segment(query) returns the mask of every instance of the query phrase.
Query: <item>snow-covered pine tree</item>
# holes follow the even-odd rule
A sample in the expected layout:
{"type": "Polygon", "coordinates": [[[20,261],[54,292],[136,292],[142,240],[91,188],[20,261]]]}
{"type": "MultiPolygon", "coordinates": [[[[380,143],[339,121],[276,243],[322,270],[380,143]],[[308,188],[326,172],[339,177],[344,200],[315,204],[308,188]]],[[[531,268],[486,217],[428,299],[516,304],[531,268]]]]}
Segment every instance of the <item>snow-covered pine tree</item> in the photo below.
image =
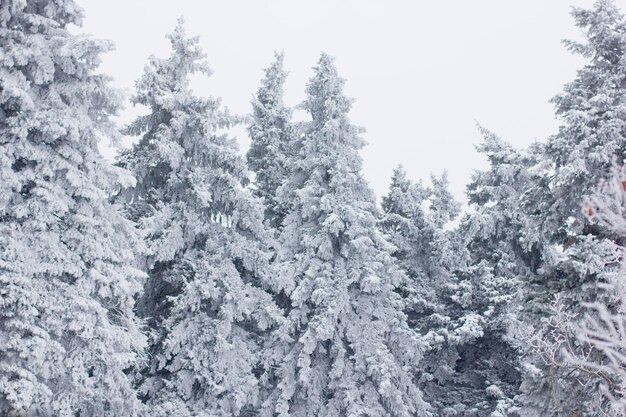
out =
{"type": "MultiPolygon", "coordinates": [[[[589,61],[554,100],[557,114],[563,121],[558,133],[548,139],[547,143],[537,151],[537,164],[529,171],[533,174],[526,188],[525,202],[521,204],[527,220],[526,231],[535,233],[534,240],[542,242],[540,268],[524,282],[526,322],[534,325],[542,316],[545,323],[537,338],[545,346],[555,346],[567,340],[574,344],[572,349],[577,350],[575,335],[560,332],[570,326],[555,325],[550,307],[557,298],[562,306],[556,308],[571,318],[574,323],[582,318],[584,302],[610,303],[610,294],[602,290],[602,286],[613,281],[618,270],[615,256],[619,249],[610,233],[585,218],[579,209],[584,196],[590,195],[599,181],[609,176],[614,157],[622,164],[626,142],[626,55],[626,21],[610,0],[598,0],[590,10],[574,8],[573,15],[585,38],[584,43],[566,42],[569,49],[584,56],[589,61]]],[[[526,368],[533,372],[527,372],[521,398],[528,415],[546,416],[579,415],[597,415],[606,404],[599,391],[600,379],[565,365],[558,349],[529,359],[526,368]]]]}
{"type": "Polygon", "coordinates": [[[455,300],[458,304],[459,314],[474,314],[480,326],[476,339],[468,338],[459,349],[462,367],[457,369],[457,383],[466,393],[463,397],[466,405],[474,404],[480,416],[502,416],[517,415],[518,408],[516,400],[521,382],[519,350],[520,326],[518,317],[520,308],[518,293],[521,280],[535,273],[540,265],[540,245],[533,234],[526,227],[527,219],[520,207],[524,202],[533,200],[526,187],[530,180],[529,168],[537,163],[533,145],[529,151],[518,151],[492,133],[481,128],[484,141],[477,149],[487,157],[489,168],[475,173],[467,189],[469,210],[460,223],[458,235],[465,243],[469,257],[467,267],[457,272],[458,279],[455,300]]]}
{"type": "Polygon", "coordinates": [[[448,190],[445,176],[432,178],[432,190],[408,180],[402,170],[395,170],[389,193],[383,200],[384,215],[381,222],[381,227],[396,247],[394,255],[409,277],[402,293],[407,301],[407,312],[412,326],[418,330],[428,345],[420,381],[425,400],[433,407],[435,415],[450,416],[456,415],[497,416],[510,415],[515,408],[512,398],[517,392],[519,373],[515,370],[516,352],[505,336],[505,307],[512,299],[516,286],[493,275],[496,262],[491,258],[482,259],[488,254],[496,259],[502,239],[502,216],[508,215],[512,199],[504,195],[503,190],[495,191],[502,185],[513,187],[522,167],[511,166],[516,154],[491,133],[484,131],[485,143],[478,149],[487,155],[493,166],[491,171],[475,174],[469,190],[470,202],[474,208],[478,197],[491,202],[487,209],[464,216],[459,228],[455,230],[445,226],[459,214],[459,206],[448,190]]]}
{"type": "Polygon", "coordinates": [[[432,178],[433,188],[425,187],[421,182],[415,183],[408,179],[403,168],[398,166],[393,172],[389,192],[382,200],[383,215],[379,223],[382,231],[395,248],[392,255],[404,271],[408,279],[398,288],[405,301],[405,312],[409,320],[409,324],[428,344],[419,377],[420,386],[424,393],[424,398],[433,408],[434,415],[448,415],[452,405],[456,406],[459,401],[453,382],[458,354],[455,348],[455,343],[450,336],[455,324],[449,315],[450,297],[454,282],[453,271],[463,264],[463,248],[453,248],[453,233],[445,229],[446,225],[459,214],[460,207],[448,191],[446,176],[432,178]]]}
{"type": "Polygon", "coordinates": [[[457,260],[462,259],[453,253],[449,239],[451,235],[444,227],[460,213],[460,206],[449,192],[446,173],[440,177],[431,177],[433,188],[426,187],[420,182],[414,183],[406,177],[406,173],[402,167],[394,169],[389,192],[382,200],[383,217],[380,222],[380,227],[388,239],[396,248],[393,255],[407,275],[407,283],[401,286],[408,303],[406,310],[410,325],[423,333],[429,332],[429,316],[441,313],[441,298],[446,287],[450,285],[452,271],[457,260]]]}
{"type": "Polygon", "coordinates": [[[248,172],[235,140],[220,131],[235,120],[221,109],[219,99],[194,97],[189,84],[189,76],[194,73],[211,74],[197,37],[187,37],[181,19],[172,35],[168,36],[172,46],[172,55],[166,59],[151,57],[143,75],[138,81],[133,102],[149,107],[149,114],[138,118],[126,128],[129,134],[140,137],[139,142],[121,156],[120,162],[137,176],[137,186],[126,195],[128,213],[140,224],[147,245],[146,266],[149,276],[140,311],[149,320],[155,336],[151,350],[151,362],[142,388],[152,416],[237,416],[252,408],[259,399],[258,364],[263,335],[281,315],[264,287],[269,279],[269,253],[266,248],[267,233],[263,228],[263,205],[245,189],[248,172]]]}
{"type": "Polygon", "coordinates": [[[265,218],[273,229],[280,229],[285,215],[288,209],[285,201],[281,202],[277,197],[277,192],[288,176],[291,162],[293,155],[296,130],[291,121],[292,110],[283,104],[284,86],[287,74],[284,68],[284,53],[275,53],[275,60],[265,71],[265,75],[257,92],[252,102],[253,111],[252,115],[253,119],[248,128],[251,144],[247,156],[248,165],[255,175],[256,194],[264,200],[265,208],[265,218]]]}
{"type": "Polygon", "coordinates": [[[426,315],[425,310],[435,311],[438,307],[433,302],[435,298],[435,289],[425,283],[430,260],[430,244],[433,240],[431,233],[428,237],[422,236],[433,231],[425,230],[429,226],[423,206],[430,195],[431,191],[420,182],[414,183],[408,178],[406,172],[402,166],[398,166],[393,172],[388,194],[382,198],[382,215],[379,225],[387,240],[396,247],[392,254],[407,276],[407,281],[400,286],[400,290],[405,298],[407,306],[405,310],[411,327],[422,327],[416,323],[423,320],[426,315]]]}
{"type": "Polygon", "coordinates": [[[110,117],[118,111],[120,97],[109,85],[109,78],[97,72],[100,55],[111,48],[111,43],[70,33],[68,26],[81,24],[82,11],[72,0],[3,0],[0,4],[0,338],[0,414],[8,416],[136,416],[141,407],[126,371],[135,364],[146,340],[133,313],[134,297],[141,288],[144,275],[134,267],[134,249],[141,241],[134,228],[109,201],[109,196],[121,186],[132,185],[132,177],[124,170],[108,164],[97,151],[100,137],[116,138],[116,132],[110,117]]]}
{"type": "Polygon", "coordinates": [[[391,254],[393,248],[378,231],[376,225],[378,215],[374,195],[360,172],[362,163],[357,151],[365,144],[359,135],[361,129],[351,124],[347,114],[352,102],[343,95],[344,80],[339,77],[332,58],[323,53],[307,86],[307,98],[302,106],[312,117],[306,125],[294,170],[282,192],[296,197],[291,210],[285,218],[279,255],[285,288],[290,300],[287,322],[275,335],[284,343],[282,356],[275,357],[275,388],[265,404],[264,415],[293,416],[428,416],[429,409],[413,380],[412,369],[421,357],[423,346],[408,327],[402,309],[402,301],[394,289],[404,281],[404,275],[394,263],[391,254]]]}

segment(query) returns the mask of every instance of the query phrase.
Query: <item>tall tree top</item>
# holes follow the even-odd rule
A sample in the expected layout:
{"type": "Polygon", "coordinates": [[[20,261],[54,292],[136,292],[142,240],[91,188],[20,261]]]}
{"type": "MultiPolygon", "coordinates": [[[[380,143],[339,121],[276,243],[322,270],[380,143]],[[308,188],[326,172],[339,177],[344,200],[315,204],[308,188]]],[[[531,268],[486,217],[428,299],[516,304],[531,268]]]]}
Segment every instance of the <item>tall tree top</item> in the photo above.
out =
{"type": "MultiPolygon", "coordinates": [[[[306,89],[307,97],[301,107],[310,113],[314,123],[314,127],[319,127],[318,124],[323,124],[330,120],[337,119],[343,121],[347,121],[347,114],[351,109],[353,100],[346,97],[343,92],[345,80],[339,76],[337,69],[334,62],[334,58],[323,52],[317,64],[314,68],[315,74],[308,84],[306,89]]],[[[360,148],[365,144],[363,142],[356,148],[360,148]]]]}
{"type": "Polygon", "coordinates": [[[591,9],[574,8],[572,12],[577,25],[583,32],[583,42],[564,41],[572,52],[582,54],[588,61],[578,72],[574,80],[564,86],[563,92],[553,98],[557,114],[563,121],[558,133],[549,138],[543,150],[544,157],[538,171],[538,179],[548,178],[546,200],[548,214],[543,222],[544,233],[552,239],[561,240],[572,234],[581,234],[586,222],[579,210],[580,201],[594,189],[598,180],[609,176],[614,157],[622,162],[626,140],[626,64],[625,60],[626,44],[626,22],[613,3],[607,0],[598,0],[591,9]],[[568,218],[576,218],[575,222],[566,224],[568,218]]]}
{"type": "MultiPolygon", "coordinates": [[[[389,217],[400,216],[404,218],[410,218],[423,211],[421,206],[423,202],[432,197],[433,190],[423,185],[421,181],[415,182],[408,178],[407,173],[402,165],[398,165],[393,171],[390,185],[388,193],[382,197],[382,201],[381,206],[388,221],[389,217]]],[[[448,184],[442,184],[445,188],[448,184]]],[[[432,177],[436,180],[438,178],[432,177]]]]}
{"type": "Polygon", "coordinates": [[[576,26],[582,29],[586,43],[567,40],[563,42],[572,52],[581,54],[592,61],[596,65],[611,67],[620,61],[626,48],[626,42],[624,28],[624,17],[612,0],[597,0],[591,10],[577,7],[572,9],[572,15],[575,20],[576,26]]]}
{"type": "Polygon", "coordinates": [[[284,67],[284,51],[274,53],[274,60],[269,67],[265,69],[261,85],[257,91],[257,95],[255,103],[262,104],[267,107],[282,107],[283,105],[284,84],[288,75],[284,67]]]}
{"type": "Polygon", "coordinates": [[[212,73],[206,61],[206,56],[199,46],[199,37],[188,37],[184,26],[184,20],[181,16],[177,22],[174,32],[167,35],[172,47],[172,52],[170,57],[163,59],[151,56],[142,76],[136,83],[136,94],[131,98],[133,102],[148,106],[152,108],[163,108],[169,110],[176,104],[176,98],[182,98],[190,95],[189,74],[200,73],[210,76],[212,73]]]}
{"type": "Polygon", "coordinates": [[[284,53],[275,53],[275,59],[269,67],[265,69],[265,74],[256,95],[252,100],[253,118],[248,130],[251,141],[250,148],[246,156],[250,169],[255,172],[256,188],[255,193],[263,199],[265,204],[265,217],[274,229],[279,230],[292,198],[282,201],[278,200],[278,190],[288,178],[290,173],[295,145],[296,133],[295,127],[291,122],[292,110],[283,104],[284,86],[287,74],[284,68],[284,53]]]}
{"type": "Polygon", "coordinates": [[[197,37],[188,37],[183,27],[184,21],[180,18],[174,33],[168,36],[172,45],[171,55],[165,59],[150,57],[143,74],[137,82],[133,101],[147,106],[152,110],[147,114],[140,116],[127,126],[125,133],[142,137],[134,149],[124,153],[121,158],[122,165],[131,166],[140,183],[133,192],[164,201],[182,199],[199,207],[210,207],[210,212],[216,215],[232,212],[232,190],[248,182],[248,171],[242,158],[238,156],[239,149],[235,140],[217,130],[234,124],[237,120],[220,107],[220,99],[199,97],[192,94],[189,82],[190,75],[199,72],[207,75],[211,73],[207,65],[197,37]],[[196,180],[214,184],[206,195],[198,188],[189,186],[190,172],[196,172],[196,180]],[[211,174],[200,178],[199,170],[211,168],[211,174]],[[143,191],[151,188],[156,190],[160,197],[143,191]]]}
{"type": "MultiPolygon", "coordinates": [[[[311,189],[318,186],[333,189],[336,194],[338,190],[350,187],[351,191],[359,195],[359,199],[375,205],[375,198],[372,191],[360,174],[362,160],[358,152],[366,143],[360,136],[364,129],[352,124],[348,115],[353,100],[346,97],[343,92],[345,80],[340,77],[332,57],[323,53],[314,69],[314,74],[306,88],[307,96],[301,107],[311,115],[311,122],[306,124],[299,152],[299,160],[296,164],[296,173],[292,181],[305,181],[306,188],[311,189]],[[297,175],[304,173],[311,177],[311,182],[297,175]]],[[[375,207],[371,207],[367,210],[376,211],[375,207]]]]}

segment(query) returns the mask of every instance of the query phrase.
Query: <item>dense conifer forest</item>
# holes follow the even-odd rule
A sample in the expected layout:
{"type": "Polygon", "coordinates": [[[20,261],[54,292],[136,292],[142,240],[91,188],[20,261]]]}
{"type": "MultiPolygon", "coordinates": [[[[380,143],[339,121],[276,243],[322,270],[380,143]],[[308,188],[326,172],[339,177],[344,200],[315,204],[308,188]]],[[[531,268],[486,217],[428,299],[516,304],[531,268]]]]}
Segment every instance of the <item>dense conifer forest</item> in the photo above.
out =
{"type": "Polygon", "coordinates": [[[445,173],[423,181],[411,181],[402,165],[395,168],[387,194],[376,197],[362,173],[363,128],[350,121],[352,98],[347,96],[334,57],[322,52],[304,89],[306,121],[297,121],[283,99],[287,76],[284,53],[271,54],[247,115],[232,115],[211,92],[191,89],[191,76],[212,76],[198,38],[187,33],[182,17],[167,37],[172,46],[168,56],[150,57],[129,98],[146,111],[124,127],[116,123],[124,98],[99,69],[100,59],[113,45],[74,31],[84,17],[78,0],[0,0],[0,417],[168,416],[361,417],[565,417],[626,416],[626,283],[622,264],[626,230],[626,18],[610,0],[597,0],[591,9],[572,9],[573,21],[585,38],[564,45],[586,62],[552,101],[561,127],[550,136],[525,148],[515,148],[485,127],[479,127],[484,140],[476,146],[490,164],[469,180],[466,207],[454,198],[445,173]],[[121,149],[114,163],[104,158],[97,145],[104,139],[116,144],[123,137],[133,137],[133,146],[121,149]],[[230,130],[243,125],[252,143],[244,154],[230,130]]]}

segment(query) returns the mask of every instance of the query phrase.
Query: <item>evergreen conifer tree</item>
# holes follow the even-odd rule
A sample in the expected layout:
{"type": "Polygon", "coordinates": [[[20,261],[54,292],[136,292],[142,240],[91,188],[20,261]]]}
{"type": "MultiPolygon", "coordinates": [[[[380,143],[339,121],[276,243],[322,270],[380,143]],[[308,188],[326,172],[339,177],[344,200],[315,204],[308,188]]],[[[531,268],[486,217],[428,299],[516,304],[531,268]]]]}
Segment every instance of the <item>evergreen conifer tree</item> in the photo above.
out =
{"type": "Polygon", "coordinates": [[[529,168],[536,164],[534,148],[525,152],[517,150],[490,132],[482,129],[484,141],[477,149],[487,157],[489,168],[474,174],[467,190],[470,211],[462,220],[457,233],[464,239],[469,257],[467,267],[459,273],[460,280],[458,300],[463,300],[461,306],[467,311],[474,311],[481,320],[481,336],[465,346],[462,354],[465,358],[467,380],[477,404],[485,404],[484,410],[494,410],[494,416],[517,415],[518,407],[517,398],[521,381],[520,334],[520,302],[519,293],[521,282],[536,273],[540,265],[540,247],[527,228],[527,219],[520,207],[524,201],[533,199],[526,188],[530,180],[529,168]]]}
{"type": "Polygon", "coordinates": [[[380,223],[382,231],[396,248],[393,255],[408,277],[407,284],[402,286],[408,302],[406,311],[412,326],[425,333],[429,330],[428,317],[441,313],[441,297],[451,283],[451,273],[458,257],[453,255],[450,239],[451,235],[444,227],[460,213],[460,206],[448,191],[446,173],[439,178],[432,176],[433,188],[424,187],[421,182],[414,183],[406,177],[406,173],[402,167],[394,169],[389,192],[382,200],[383,217],[380,223]]]}
{"type": "Polygon", "coordinates": [[[460,207],[448,190],[446,176],[432,177],[432,188],[426,188],[420,183],[412,183],[401,168],[394,171],[389,194],[383,198],[383,213],[381,227],[396,248],[393,255],[407,274],[408,280],[400,289],[406,301],[405,309],[411,325],[427,344],[419,381],[426,401],[432,406],[435,415],[464,415],[487,416],[506,415],[515,408],[511,398],[516,392],[507,381],[515,376],[509,363],[516,355],[507,358],[502,352],[508,346],[501,340],[502,325],[496,329],[494,324],[498,309],[506,298],[502,296],[506,287],[495,281],[483,261],[475,264],[467,248],[472,246],[470,235],[476,231],[467,227],[468,219],[466,215],[459,230],[452,229],[449,223],[460,213],[460,207]]]}
{"type": "Polygon", "coordinates": [[[283,104],[284,86],[287,74],[284,68],[284,53],[276,53],[274,62],[265,71],[265,76],[252,103],[253,109],[253,120],[248,128],[248,132],[251,139],[251,145],[247,155],[247,160],[250,168],[255,174],[256,194],[264,200],[265,207],[265,216],[272,228],[279,229],[286,213],[288,204],[287,200],[281,203],[278,197],[278,191],[289,175],[291,161],[293,160],[294,144],[296,133],[295,127],[291,122],[291,110],[283,104]]]}
{"type": "Polygon", "coordinates": [[[133,101],[149,108],[149,113],[136,119],[127,128],[127,133],[140,137],[138,144],[122,155],[120,162],[137,176],[137,186],[125,195],[129,215],[139,223],[147,245],[146,266],[149,275],[144,296],[141,301],[141,312],[149,321],[154,334],[150,365],[142,388],[152,416],[238,416],[252,409],[259,400],[258,368],[264,333],[281,316],[266,289],[271,278],[262,206],[244,187],[247,183],[248,172],[234,140],[219,130],[233,124],[234,119],[221,109],[219,99],[194,97],[189,84],[189,76],[196,72],[210,74],[196,37],[186,37],[182,19],[169,37],[173,52],[167,60],[151,57],[142,77],[138,80],[133,101]]]}
{"type": "Polygon", "coordinates": [[[598,0],[591,9],[573,9],[573,15],[585,38],[584,43],[566,42],[569,49],[584,56],[589,61],[554,100],[557,114],[563,121],[558,133],[548,139],[547,143],[537,149],[537,162],[529,171],[532,175],[526,188],[524,201],[520,205],[527,222],[525,227],[531,241],[539,242],[541,266],[523,282],[525,313],[525,322],[539,328],[538,340],[542,346],[552,346],[551,350],[529,357],[522,398],[523,405],[538,416],[559,416],[569,414],[593,415],[608,406],[599,392],[600,379],[565,364],[558,345],[567,340],[575,351],[583,348],[577,345],[575,334],[568,333],[567,328],[576,328],[585,310],[582,305],[587,302],[611,303],[611,293],[602,289],[615,280],[619,269],[615,257],[619,250],[612,232],[587,220],[579,208],[583,198],[593,193],[596,183],[610,176],[613,159],[623,162],[626,140],[625,128],[626,116],[626,69],[624,65],[626,46],[626,22],[611,0],[598,0]],[[556,323],[551,307],[557,300],[559,305],[555,308],[570,317],[570,325],[556,323]],[[537,327],[541,319],[545,324],[537,327]]]}
{"type": "Polygon", "coordinates": [[[357,151],[365,144],[359,135],[362,130],[351,124],[347,114],[352,102],[343,95],[344,80],[339,77],[332,58],[323,53],[307,88],[307,98],[302,107],[311,115],[311,121],[306,124],[292,175],[282,192],[296,197],[291,210],[286,217],[280,239],[281,246],[279,254],[285,289],[290,301],[286,324],[279,329],[276,336],[283,341],[282,355],[274,356],[275,387],[265,404],[265,415],[298,416],[427,416],[429,408],[415,384],[411,370],[419,361],[424,346],[407,326],[401,299],[395,290],[405,279],[391,257],[392,247],[376,228],[377,210],[374,196],[361,174],[361,160],[357,151]]]}
{"type": "Polygon", "coordinates": [[[134,297],[141,288],[144,275],[133,267],[135,247],[141,242],[134,228],[108,199],[121,186],[133,185],[129,173],[106,162],[98,152],[97,144],[101,137],[115,139],[117,134],[111,118],[119,109],[120,95],[109,86],[109,78],[97,72],[100,56],[111,48],[110,43],[69,32],[69,26],[81,24],[82,11],[73,0],[2,0],[0,7],[0,414],[12,416],[136,416],[141,408],[126,371],[136,364],[138,353],[145,347],[145,338],[133,311],[134,297]]]}

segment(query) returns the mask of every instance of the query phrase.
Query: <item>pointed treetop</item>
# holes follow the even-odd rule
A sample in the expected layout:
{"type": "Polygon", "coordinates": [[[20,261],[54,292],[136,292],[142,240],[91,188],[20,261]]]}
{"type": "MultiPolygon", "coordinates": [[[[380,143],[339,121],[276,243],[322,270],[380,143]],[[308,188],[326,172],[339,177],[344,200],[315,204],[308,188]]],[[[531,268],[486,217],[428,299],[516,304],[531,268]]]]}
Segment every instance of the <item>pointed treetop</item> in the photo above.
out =
{"type": "Polygon", "coordinates": [[[323,165],[334,172],[338,172],[338,169],[345,169],[346,173],[360,171],[362,163],[358,150],[364,147],[366,143],[359,135],[366,130],[352,124],[348,115],[353,100],[343,94],[344,79],[340,77],[334,63],[334,58],[323,53],[314,69],[314,75],[309,81],[306,89],[307,97],[300,107],[308,112],[312,118],[311,123],[307,124],[304,135],[308,138],[303,142],[301,152],[311,155],[324,156],[325,161],[321,163],[315,162],[318,158],[305,159],[319,168],[323,165]],[[337,161],[337,157],[344,152],[347,158],[347,163],[337,161]]]}
{"type": "Polygon", "coordinates": [[[131,99],[135,104],[139,103],[154,108],[168,108],[176,103],[172,98],[171,93],[178,94],[182,97],[189,95],[190,91],[189,81],[189,75],[199,72],[208,76],[213,74],[206,61],[206,55],[202,50],[199,44],[199,37],[189,37],[184,27],[184,20],[181,16],[178,20],[173,33],[166,35],[172,46],[172,52],[169,58],[163,59],[151,56],[142,76],[136,83],[136,93],[131,99]]]}
{"type": "Polygon", "coordinates": [[[385,213],[389,214],[393,213],[407,217],[411,215],[414,210],[428,195],[422,195],[417,193],[418,190],[422,191],[421,187],[417,187],[407,176],[407,172],[402,165],[398,165],[394,170],[392,175],[388,193],[382,197],[381,207],[385,213]]]}
{"type": "Polygon", "coordinates": [[[431,175],[432,189],[432,193],[430,199],[430,209],[432,220],[438,227],[442,227],[457,217],[461,211],[461,205],[453,196],[449,189],[448,173],[445,171],[439,176],[431,175]]]}
{"type": "Polygon", "coordinates": [[[257,96],[254,100],[255,102],[268,103],[274,106],[282,106],[283,102],[284,84],[288,75],[284,68],[284,51],[279,52],[275,51],[274,54],[274,61],[264,71],[264,77],[257,92],[257,96]]]}
{"type": "Polygon", "coordinates": [[[575,41],[565,40],[564,43],[570,51],[581,54],[586,57],[592,58],[595,61],[609,58],[609,63],[616,63],[610,58],[619,58],[622,54],[625,46],[624,41],[624,17],[612,0],[597,0],[591,9],[577,7],[573,7],[571,13],[575,20],[576,26],[582,29],[588,42],[586,45],[575,41]]]}
{"type": "Polygon", "coordinates": [[[188,36],[185,27],[185,18],[182,16],[177,19],[177,23],[173,33],[165,35],[171,42],[174,53],[171,59],[180,58],[179,65],[190,65],[185,69],[187,73],[191,73],[200,72],[210,76],[212,73],[206,61],[206,55],[199,46],[199,36],[188,36]]]}
{"type": "Polygon", "coordinates": [[[315,74],[308,83],[306,88],[307,98],[301,106],[312,115],[313,119],[318,121],[342,118],[351,108],[353,100],[344,96],[343,89],[346,80],[339,76],[338,71],[334,63],[335,59],[326,53],[322,53],[317,65],[314,68],[315,74]]]}
{"type": "Polygon", "coordinates": [[[404,189],[408,189],[411,183],[411,182],[407,177],[407,173],[403,165],[399,164],[394,169],[392,174],[391,183],[391,187],[398,187],[404,189]]]}
{"type": "MultiPolygon", "coordinates": [[[[622,80],[625,76],[626,67],[621,63],[626,52],[626,21],[612,0],[598,0],[591,9],[573,8],[572,13],[578,28],[582,30],[584,37],[584,42],[566,40],[562,41],[570,51],[582,55],[590,61],[579,70],[576,78],[565,86],[563,92],[555,96],[551,101],[555,105],[556,113],[567,118],[568,112],[581,110],[586,111],[591,107],[606,107],[609,100],[607,96],[614,92],[621,93],[622,80]]],[[[573,120],[578,120],[575,113],[573,120]]]]}
{"type": "Polygon", "coordinates": [[[483,142],[475,146],[476,150],[481,153],[485,154],[492,164],[497,164],[497,162],[502,161],[510,157],[511,153],[516,153],[514,147],[493,132],[479,125],[478,128],[483,138],[483,142]]]}
{"type": "Polygon", "coordinates": [[[292,109],[286,106],[283,101],[284,89],[287,73],[284,69],[284,54],[280,52],[274,52],[275,58],[271,65],[264,70],[264,77],[261,84],[252,100],[252,119],[248,127],[248,132],[251,140],[249,149],[246,155],[249,167],[255,174],[256,194],[264,199],[266,208],[266,216],[273,228],[279,228],[286,212],[287,202],[279,202],[277,196],[278,189],[286,180],[292,165],[291,161],[295,148],[294,143],[296,136],[296,130],[291,121],[292,109]]]}

